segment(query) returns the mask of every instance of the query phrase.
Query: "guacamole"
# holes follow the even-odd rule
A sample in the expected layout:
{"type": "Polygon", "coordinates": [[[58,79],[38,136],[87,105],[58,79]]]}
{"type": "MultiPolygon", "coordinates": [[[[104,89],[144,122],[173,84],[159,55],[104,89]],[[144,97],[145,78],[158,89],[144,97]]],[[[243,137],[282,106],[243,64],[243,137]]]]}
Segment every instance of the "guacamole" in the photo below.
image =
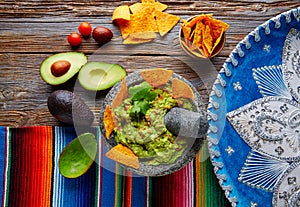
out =
{"type": "Polygon", "coordinates": [[[172,163],[176,161],[183,153],[186,147],[187,147],[184,139],[178,138],[168,131],[164,123],[164,115],[172,108],[178,106],[178,103],[187,109],[192,110],[193,106],[190,100],[181,98],[176,100],[172,97],[170,84],[168,84],[162,88],[153,88],[147,82],[143,82],[140,84],[129,88],[129,96],[117,107],[113,110],[116,121],[116,126],[114,130],[116,135],[116,142],[127,146],[140,158],[148,159],[148,164],[153,165],[172,163]]]}

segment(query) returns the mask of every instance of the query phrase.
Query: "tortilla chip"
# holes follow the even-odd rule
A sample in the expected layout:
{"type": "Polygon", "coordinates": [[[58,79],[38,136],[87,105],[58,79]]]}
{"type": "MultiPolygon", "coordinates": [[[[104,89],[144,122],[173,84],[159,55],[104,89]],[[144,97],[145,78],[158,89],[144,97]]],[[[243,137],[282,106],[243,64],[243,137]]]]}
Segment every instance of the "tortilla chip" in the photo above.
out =
{"type": "Polygon", "coordinates": [[[151,12],[153,12],[154,8],[154,4],[152,3],[136,3],[134,4],[129,6],[130,10],[132,13],[133,14],[141,12],[144,12],[145,9],[150,9],[151,12]]]}
{"type": "Polygon", "coordinates": [[[155,0],[141,0],[142,3],[155,3],[155,0]]]}
{"type": "Polygon", "coordinates": [[[154,14],[156,18],[156,22],[158,30],[161,36],[164,36],[166,34],[179,22],[180,18],[179,16],[174,15],[159,11],[155,10],[154,14]]]}
{"type": "Polygon", "coordinates": [[[187,27],[183,24],[180,24],[183,34],[183,36],[186,41],[190,41],[191,40],[190,36],[191,34],[191,28],[187,27]]]}
{"type": "Polygon", "coordinates": [[[140,165],[138,158],[133,152],[132,150],[125,146],[121,144],[118,144],[106,153],[106,157],[107,157],[115,161],[133,168],[137,169],[141,166],[140,165]]]}
{"type": "Polygon", "coordinates": [[[127,98],[128,94],[128,88],[126,82],[124,78],[122,78],[122,81],[121,86],[119,91],[112,102],[111,106],[112,106],[113,109],[119,106],[123,101],[123,100],[127,98]]]}
{"type": "MultiPolygon", "coordinates": [[[[148,35],[151,31],[152,32],[152,36],[151,39],[153,37],[153,33],[157,31],[157,28],[154,16],[149,10],[144,10],[143,12],[135,13],[136,14],[131,14],[130,21],[127,22],[127,23],[119,25],[122,35],[123,39],[125,39],[131,34],[137,33],[141,33],[142,34],[147,32],[148,35]]],[[[157,36],[154,33],[155,37],[157,36]]]]}
{"type": "Polygon", "coordinates": [[[140,39],[155,39],[156,37],[156,33],[152,31],[146,31],[144,32],[139,32],[130,34],[129,36],[131,36],[131,38],[140,39]]]}
{"type": "Polygon", "coordinates": [[[229,27],[230,26],[226,23],[216,19],[212,18],[205,20],[205,24],[209,25],[209,26],[211,30],[211,34],[214,40],[215,40],[221,36],[222,36],[223,32],[225,32],[229,27]]]}
{"type": "Polygon", "coordinates": [[[188,22],[187,20],[183,19],[182,20],[182,24],[185,26],[187,26],[188,22]]]}
{"type": "Polygon", "coordinates": [[[131,38],[129,37],[123,41],[123,44],[126,45],[133,45],[147,43],[153,41],[153,39],[141,39],[131,38]]]}
{"type": "Polygon", "coordinates": [[[202,54],[206,57],[210,57],[211,55],[211,53],[209,52],[207,47],[203,44],[203,47],[199,48],[199,50],[201,53],[202,54]]]}
{"type": "Polygon", "coordinates": [[[230,26],[226,23],[222,21],[217,19],[211,18],[210,21],[214,24],[212,25],[216,25],[220,28],[224,28],[222,29],[227,30],[230,26]]]}
{"type": "Polygon", "coordinates": [[[168,70],[160,68],[156,68],[154,69],[150,69],[141,71],[140,74],[144,80],[152,86],[154,87],[158,87],[166,84],[170,79],[173,74],[173,72],[172,70],[168,70]]]}
{"type": "Polygon", "coordinates": [[[126,39],[129,35],[132,29],[133,25],[132,26],[132,21],[129,21],[120,23],[119,20],[117,20],[121,31],[122,37],[124,39],[126,39]]]}
{"type": "Polygon", "coordinates": [[[224,32],[223,33],[223,28],[222,31],[219,37],[215,40],[214,45],[212,49],[213,52],[216,47],[217,47],[221,40],[224,32]]]}
{"type": "Polygon", "coordinates": [[[192,30],[192,32],[190,36],[190,39],[191,41],[186,40],[186,44],[190,47],[191,50],[194,50],[198,48],[191,42],[194,41],[195,34],[195,30],[196,29],[192,30]]]}
{"type": "Polygon", "coordinates": [[[134,13],[143,12],[143,10],[147,9],[147,8],[151,10],[153,12],[154,10],[163,11],[168,7],[167,5],[159,2],[154,2],[156,3],[136,3],[132,5],[129,7],[131,12],[134,14],[134,13]]]}
{"type": "Polygon", "coordinates": [[[112,21],[114,22],[119,20],[123,20],[128,21],[130,20],[130,13],[129,6],[125,5],[123,6],[118,6],[114,11],[112,17],[112,21]]]}
{"type": "Polygon", "coordinates": [[[123,42],[123,44],[137,44],[146,43],[151,41],[156,38],[156,34],[153,32],[146,32],[144,33],[134,33],[129,35],[123,42]]]}
{"type": "Polygon", "coordinates": [[[104,116],[103,121],[106,133],[106,138],[109,139],[110,139],[110,136],[113,131],[115,127],[115,125],[113,117],[113,113],[109,105],[108,106],[107,104],[106,109],[104,113],[104,116]]]}
{"type": "Polygon", "coordinates": [[[133,21],[135,22],[136,28],[135,32],[157,32],[158,30],[156,23],[155,17],[154,16],[151,10],[152,9],[146,9],[143,13],[137,13],[142,15],[136,15],[136,17],[134,13],[132,16],[133,16],[133,21]]]}
{"type": "MultiPolygon", "coordinates": [[[[194,30],[193,45],[193,46],[197,48],[201,48],[202,47],[203,37],[204,39],[203,34],[205,27],[205,25],[201,22],[203,21],[200,21],[196,23],[196,26],[194,30]]],[[[192,50],[194,50],[193,48],[192,50]]]]}
{"type": "Polygon", "coordinates": [[[155,10],[163,12],[161,11],[163,11],[167,9],[169,7],[167,5],[159,2],[155,2],[154,4],[155,10]]]}
{"type": "Polygon", "coordinates": [[[129,33],[147,32],[156,32],[157,30],[156,22],[153,14],[152,13],[151,9],[146,9],[141,12],[136,13],[131,15],[131,21],[130,19],[131,24],[133,27],[131,32],[129,33]]]}
{"type": "Polygon", "coordinates": [[[197,23],[197,22],[202,21],[205,19],[206,19],[212,16],[214,14],[202,14],[198,16],[197,16],[189,21],[186,22],[186,26],[191,28],[195,26],[197,23]]]}
{"type": "Polygon", "coordinates": [[[201,16],[197,16],[189,21],[186,21],[185,19],[185,26],[191,28],[193,28],[197,23],[198,22],[202,21],[203,19],[203,15],[199,15],[201,16]]]}
{"type": "Polygon", "coordinates": [[[212,54],[213,42],[213,37],[211,35],[210,31],[211,31],[209,26],[207,25],[206,24],[205,30],[203,36],[203,48],[204,46],[207,50],[210,56],[212,54]]]}
{"type": "Polygon", "coordinates": [[[194,95],[193,91],[190,86],[186,83],[176,78],[175,77],[172,81],[172,94],[175,99],[180,98],[188,98],[192,100],[194,100],[194,95]]]}

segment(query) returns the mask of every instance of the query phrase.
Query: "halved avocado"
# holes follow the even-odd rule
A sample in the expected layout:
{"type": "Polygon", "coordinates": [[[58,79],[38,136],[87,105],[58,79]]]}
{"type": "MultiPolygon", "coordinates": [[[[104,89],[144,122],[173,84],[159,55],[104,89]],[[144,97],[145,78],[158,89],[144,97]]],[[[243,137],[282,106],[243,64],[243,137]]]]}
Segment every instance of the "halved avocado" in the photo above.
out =
{"type": "Polygon", "coordinates": [[[99,90],[103,90],[111,87],[121,80],[125,75],[126,77],[126,72],[121,66],[117,64],[113,64],[102,62],[89,62],[83,66],[80,71],[78,77],[80,83],[82,87],[88,90],[98,91],[99,90]]]}
{"type": "Polygon", "coordinates": [[[60,53],[53,55],[50,56],[43,61],[40,67],[40,73],[43,80],[49,84],[54,85],[58,85],[64,83],[74,76],[81,68],[87,62],[87,58],[84,53],[80,52],[67,52],[63,53],[60,53]],[[51,70],[52,64],[58,61],[67,61],[70,63],[70,67],[66,73],[58,77],[52,74],[51,70]]]}
{"type": "Polygon", "coordinates": [[[67,178],[76,178],[84,174],[90,168],[94,161],[97,153],[98,145],[97,141],[94,134],[88,132],[80,135],[65,146],[65,147],[61,153],[59,159],[59,170],[62,175],[67,178]]]}

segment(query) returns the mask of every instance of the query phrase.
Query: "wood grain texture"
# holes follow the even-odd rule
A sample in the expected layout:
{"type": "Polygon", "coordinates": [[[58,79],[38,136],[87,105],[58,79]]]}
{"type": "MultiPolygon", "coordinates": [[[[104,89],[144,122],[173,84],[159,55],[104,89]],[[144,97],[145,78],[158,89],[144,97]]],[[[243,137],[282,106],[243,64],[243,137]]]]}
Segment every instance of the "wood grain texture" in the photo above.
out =
{"type": "Polygon", "coordinates": [[[40,76],[39,69],[41,62],[50,55],[60,52],[65,52],[74,50],[68,45],[67,38],[68,34],[76,30],[80,22],[87,21],[94,26],[104,26],[113,30],[114,36],[109,44],[99,47],[92,38],[84,39],[82,45],[75,50],[84,52],[88,56],[89,60],[104,61],[121,64],[130,73],[134,71],[147,68],[160,67],[171,69],[188,79],[195,85],[203,97],[203,101],[207,104],[211,86],[224,62],[236,45],[250,32],[264,22],[278,14],[296,7],[300,5],[298,1],[260,0],[224,0],[202,1],[180,0],[161,1],[169,6],[166,12],[178,15],[185,19],[196,14],[207,13],[213,13],[215,17],[226,22],[231,26],[226,35],[226,43],[221,53],[210,61],[198,60],[190,58],[180,49],[178,37],[179,25],[175,26],[170,33],[163,38],[159,37],[150,44],[134,46],[123,45],[119,28],[111,23],[111,15],[116,6],[134,3],[138,1],[87,0],[43,1],[21,1],[8,0],[0,2],[0,125],[11,126],[40,125],[63,125],[52,117],[47,108],[47,99],[50,93],[58,89],[76,90],[83,97],[94,112],[96,117],[94,125],[98,125],[99,116],[103,99],[108,91],[103,91],[96,93],[86,91],[77,84],[76,77],[61,86],[51,86],[45,83],[40,76]],[[192,65],[193,71],[188,65],[192,65]]]}

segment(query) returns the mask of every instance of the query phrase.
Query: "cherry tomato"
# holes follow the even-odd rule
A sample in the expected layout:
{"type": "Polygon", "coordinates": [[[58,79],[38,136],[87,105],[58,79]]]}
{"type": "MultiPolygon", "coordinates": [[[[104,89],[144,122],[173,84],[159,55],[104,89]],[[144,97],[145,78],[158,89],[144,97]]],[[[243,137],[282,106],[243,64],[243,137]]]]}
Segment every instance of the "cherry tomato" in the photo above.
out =
{"type": "Polygon", "coordinates": [[[91,27],[90,23],[86,22],[82,22],[79,26],[78,29],[80,33],[84,36],[89,36],[91,34],[92,30],[92,25],[91,27]]]}
{"type": "Polygon", "coordinates": [[[68,40],[69,44],[73,47],[79,46],[81,43],[82,39],[80,35],[81,34],[79,34],[75,32],[72,33],[68,36],[68,40]]]}

